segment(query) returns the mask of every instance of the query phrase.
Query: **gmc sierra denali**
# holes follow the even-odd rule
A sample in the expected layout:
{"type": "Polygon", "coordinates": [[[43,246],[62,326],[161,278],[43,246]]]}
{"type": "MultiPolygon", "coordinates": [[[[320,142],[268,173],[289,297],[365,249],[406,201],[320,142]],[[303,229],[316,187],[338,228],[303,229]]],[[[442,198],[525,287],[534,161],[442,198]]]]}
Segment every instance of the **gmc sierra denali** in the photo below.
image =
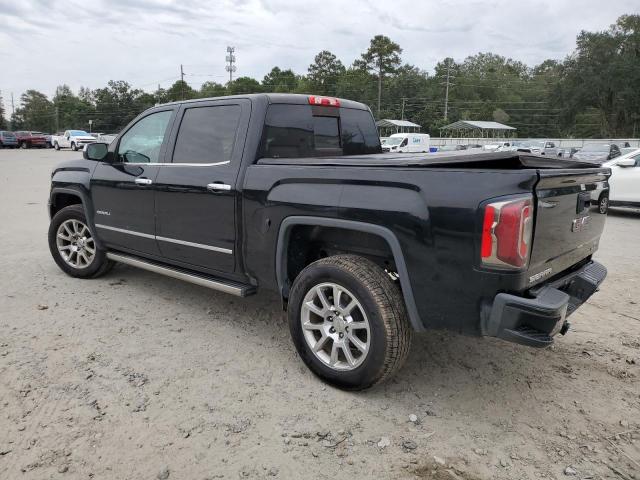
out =
{"type": "Polygon", "coordinates": [[[49,247],[58,267],[71,276],[90,279],[106,273],[117,261],[242,297],[261,289],[277,290],[287,311],[292,340],[305,364],[319,377],[342,388],[362,390],[393,375],[407,357],[413,330],[446,329],[478,336],[491,336],[535,347],[545,347],[570,328],[566,318],[594,293],[606,275],[606,268],[592,260],[607,217],[590,200],[593,189],[608,189],[609,170],[580,162],[508,152],[383,155],[372,114],[364,104],[336,98],[285,94],[258,94],[179,102],[153,107],[134,119],[111,144],[88,144],[82,159],[63,163],[53,170],[49,206],[49,247]]]}

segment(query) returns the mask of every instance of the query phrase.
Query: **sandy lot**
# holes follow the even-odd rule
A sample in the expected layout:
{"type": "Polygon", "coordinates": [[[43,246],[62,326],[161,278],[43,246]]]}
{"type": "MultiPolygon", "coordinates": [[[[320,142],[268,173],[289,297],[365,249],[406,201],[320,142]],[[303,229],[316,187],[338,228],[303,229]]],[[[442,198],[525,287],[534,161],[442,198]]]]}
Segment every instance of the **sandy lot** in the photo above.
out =
{"type": "Polygon", "coordinates": [[[539,351],[502,342],[433,332],[416,336],[405,368],[391,382],[363,393],[346,393],[324,385],[306,369],[294,351],[277,298],[263,294],[243,300],[122,265],[101,279],[86,281],[66,277],[51,260],[46,243],[47,218],[46,207],[51,167],[59,160],[81,156],[73,152],[3,150],[0,159],[0,479],[136,479],[299,478],[562,479],[640,479],[640,212],[612,212],[597,257],[610,271],[603,288],[571,318],[573,330],[550,350],[539,351]]]}

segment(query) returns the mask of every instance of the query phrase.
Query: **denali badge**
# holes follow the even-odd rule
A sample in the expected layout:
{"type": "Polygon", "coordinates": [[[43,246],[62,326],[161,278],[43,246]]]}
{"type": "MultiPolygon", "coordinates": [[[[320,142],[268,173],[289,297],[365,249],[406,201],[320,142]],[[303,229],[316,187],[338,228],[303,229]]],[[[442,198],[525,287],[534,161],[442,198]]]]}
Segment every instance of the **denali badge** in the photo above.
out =
{"type": "Polygon", "coordinates": [[[110,216],[110,212],[109,211],[97,210],[96,213],[98,215],[110,216]]]}
{"type": "Polygon", "coordinates": [[[529,283],[533,283],[540,279],[550,275],[552,272],[552,268],[548,268],[540,272],[529,277],[529,283]]]}
{"type": "Polygon", "coordinates": [[[590,222],[590,216],[585,216],[583,217],[577,218],[573,220],[572,225],[572,229],[571,227],[572,232],[578,232],[583,230],[588,227],[588,226],[590,222]]]}

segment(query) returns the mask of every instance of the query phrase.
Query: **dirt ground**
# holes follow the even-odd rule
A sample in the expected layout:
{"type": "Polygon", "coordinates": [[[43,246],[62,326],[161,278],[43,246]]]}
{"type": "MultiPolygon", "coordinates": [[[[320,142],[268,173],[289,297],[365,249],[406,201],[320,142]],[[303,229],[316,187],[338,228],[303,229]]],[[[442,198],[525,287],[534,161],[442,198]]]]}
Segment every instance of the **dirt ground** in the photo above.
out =
{"type": "Polygon", "coordinates": [[[277,297],[263,294],[244,300],[122,265],[103,278],[86,281],[66,277],[51,260],[46,241],[48,221],[46,208],[51,168],[60,160],[81,156],[72,152],[3,150],[0,159],[0,479],[68,479],[359,478],[496,479],[640,479],[640,212],[611,212],[597,258],[609,268],[609,277],[600,291],[572,317],[572,331],[543,352],[499,341],[434,332],[415,336],[407,365],[391,382],[362,393],[346,393],[324,385],[306,369],[295,353],[277,297]]]}

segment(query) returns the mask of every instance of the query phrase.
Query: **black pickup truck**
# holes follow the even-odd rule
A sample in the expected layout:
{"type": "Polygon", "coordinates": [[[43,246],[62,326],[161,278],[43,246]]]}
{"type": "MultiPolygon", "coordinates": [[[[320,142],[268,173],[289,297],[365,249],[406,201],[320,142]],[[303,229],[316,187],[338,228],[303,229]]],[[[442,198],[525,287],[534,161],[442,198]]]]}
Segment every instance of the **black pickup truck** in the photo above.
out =
{"type": "Polygon", "coordinates": [[[535,347],[546,347],[569,328],[567,317],[594,293],[606,275],[606,268],[592,260],[607,217],[590,203],[591,190],[608,188],[609,170],[570,160],[550,159],[512,152],[383,155],[371,111],[363,104],[336,98],[285,94],[258,94],[181,102],[154,107],[133,120],[110,145],[95,143],[85,148],[84,159],[63,163],[53,170],[49,206],[49,247],[58,266],[73,277],[93,278],[105,273],[117,261],[239,296],[251,295],[259,289],[277,290],[288,313],[290,332],[301,358],[316,375],[345,389],[362,389],[388,378],[407,358],[413,330],[444,329],[480,336],[491,336],[535,347]]]}

